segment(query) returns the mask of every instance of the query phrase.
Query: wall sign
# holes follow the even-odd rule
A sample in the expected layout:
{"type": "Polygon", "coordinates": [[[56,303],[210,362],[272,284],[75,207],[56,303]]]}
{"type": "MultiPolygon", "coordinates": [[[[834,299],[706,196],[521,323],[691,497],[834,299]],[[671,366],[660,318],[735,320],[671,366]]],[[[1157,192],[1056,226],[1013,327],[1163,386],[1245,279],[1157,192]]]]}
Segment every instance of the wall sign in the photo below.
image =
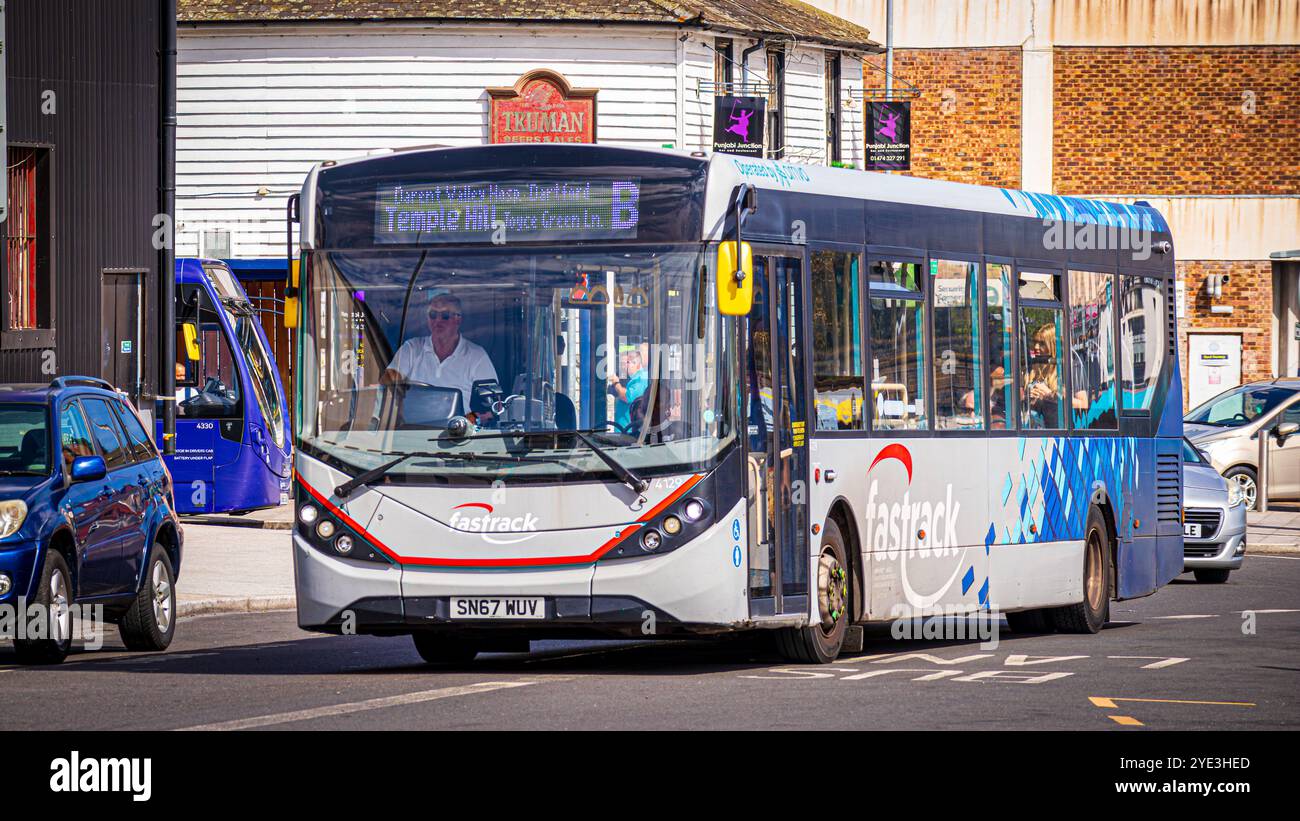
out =
{"type": "Polygon", "coordinates": [[[596,139],[596,89],[574,89],[560,73],[544,68],[525,73],[512,87],[486,89],[490,99],[490,144],[540,142],[563,143],[594,143],[596,139]]]}
{"type": "Polygon", "coordinates": [[[715,96],[713,151],[752,157],[763,157],[766,99],[761,97],[729,96],[715,96]]]}
{"type": "Polygon", "coordinates": [[[910,170],[910,101],[868,101],[866,105],[867,125],[866,161],[865,170],[910,170]]]}

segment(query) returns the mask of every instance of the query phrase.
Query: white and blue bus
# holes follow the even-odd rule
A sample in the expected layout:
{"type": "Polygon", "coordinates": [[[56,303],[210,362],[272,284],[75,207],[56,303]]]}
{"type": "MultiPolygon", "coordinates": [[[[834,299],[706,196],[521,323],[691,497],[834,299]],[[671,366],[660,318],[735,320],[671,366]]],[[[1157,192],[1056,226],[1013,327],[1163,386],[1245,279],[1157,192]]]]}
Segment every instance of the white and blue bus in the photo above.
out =
{"type": "Polygon", "coordinates": [[[517,145],[404,151],[315,167],[298,198],[301,315],[296,383],[295,557],[298,621],[307,630],[411,635],[428,661],[467,659],[481,651],[524,647],[529,639],[574,636],[684,636],[769,628],[790,658],[821,663],[837,657],[850,624],[968,611],[1004,612],[1013,629],[1098,632],[1113,601],[1149,595],[1181,572],[1181,384],[1176,353],[1172,246],[1166,222],[1153,208],[722,155],[595,146],[517,145]]]}

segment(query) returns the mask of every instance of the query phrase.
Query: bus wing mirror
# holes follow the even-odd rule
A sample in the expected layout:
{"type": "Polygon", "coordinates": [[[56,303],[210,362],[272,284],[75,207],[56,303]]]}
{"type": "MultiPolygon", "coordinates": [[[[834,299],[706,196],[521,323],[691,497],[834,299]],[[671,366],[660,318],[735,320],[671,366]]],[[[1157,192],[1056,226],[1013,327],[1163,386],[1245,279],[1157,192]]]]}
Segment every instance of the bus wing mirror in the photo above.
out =
{"type": "Polygon", "coordinates": [[[201,351],[198,340],[198,333],[196,325],[193,323],[187,322],[182,324],[182,330],[186,352],[187,359],[191,361],[198,361],[202,359],[201,351]]]}
{"type": "Polygon", "coordinates": [[[296,328],[298,323],[299,301],[299,259],[293,259],[290,263],[290,272],[285,294],[283,317],[284,327],[291,329],[296,328]]]}
{"type": "Polygon", "coordinates": [[[750,313],[753,300],[753,257],[752,248],[749,243],[728,241],[719,243],[716,268],[717,274],[718,302],[721,314],[729,316],[742,316],[750,313]]]}

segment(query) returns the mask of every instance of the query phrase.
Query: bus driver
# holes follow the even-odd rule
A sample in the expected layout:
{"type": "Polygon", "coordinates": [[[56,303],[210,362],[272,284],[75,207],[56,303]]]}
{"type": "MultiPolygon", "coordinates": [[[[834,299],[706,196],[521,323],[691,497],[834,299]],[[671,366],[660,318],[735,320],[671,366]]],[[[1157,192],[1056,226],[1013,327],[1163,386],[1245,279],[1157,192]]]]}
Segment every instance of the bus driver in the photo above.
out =
{"type": "Polygon", "coordinates": [[[463,317],[463,308],[460,299],[450,293],[442,292],[433,294],[428,307],[427,316],[429,335],[409,338],[399,349],[381,378],[381,384],[388,385],[410,382],[460,390],[466,411],[470,405],[470,393],[474,382],[481,380],[498,380],[497,373],[486,351],[479,345],[461,336],[460,328],[463,317]]]}

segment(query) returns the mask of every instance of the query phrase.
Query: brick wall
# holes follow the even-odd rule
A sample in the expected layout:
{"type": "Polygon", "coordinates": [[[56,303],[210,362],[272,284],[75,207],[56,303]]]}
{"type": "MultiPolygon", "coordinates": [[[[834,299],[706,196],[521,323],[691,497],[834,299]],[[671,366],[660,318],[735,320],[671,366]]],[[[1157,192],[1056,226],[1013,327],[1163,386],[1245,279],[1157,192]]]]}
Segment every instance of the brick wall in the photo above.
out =
{"type": "Polygon", "coordinates": [[[1300,190],[1300,46],[1280,47],[1056,48],[1054,54],[1054,122],[1053,171],[1056,194],[1288,194],[1300,190]]]}
{"type": "Polygon", "coordinates": [[[1273,310],[1272,265],[1267,261],[1181,261],[1176,264],[1176,274],[1186,289],[1186,313],[1179,323],[1179,353],[1184,379],[1184,399],[1187,399],[1188,329],[1210,332],[1220,328],[1226,333],[1239,333],[1242,337],[1242,382],[1271,378],[1273,342],[1271,329],[1273,310]],[[1205,291],[1205,278],[1212,274],[1229,274],[1229,282],[1223,288],[1222,297],[1212,303],[1205,291]],[[1211,304],[1232,305],[1235,311],[1229,315],[1211,313],[1211,304]]]}
{"type": "MultiPolygon", "coordinates": [[[[895,51],[894,75],[918,87],[922,95],[911,102],[912,175],[968,183],[1019,188],[1021,177],[1021,50],[1017,48],[985,48],[977,49],[900,49],[895,51]]],[[[884,55],[876,55],[868,60],[881,70],[864,67],[866,89],[884,89],[884,55]]],[[[894,88],[905,88],[903,83],[895,81],[894,88]]]]}

